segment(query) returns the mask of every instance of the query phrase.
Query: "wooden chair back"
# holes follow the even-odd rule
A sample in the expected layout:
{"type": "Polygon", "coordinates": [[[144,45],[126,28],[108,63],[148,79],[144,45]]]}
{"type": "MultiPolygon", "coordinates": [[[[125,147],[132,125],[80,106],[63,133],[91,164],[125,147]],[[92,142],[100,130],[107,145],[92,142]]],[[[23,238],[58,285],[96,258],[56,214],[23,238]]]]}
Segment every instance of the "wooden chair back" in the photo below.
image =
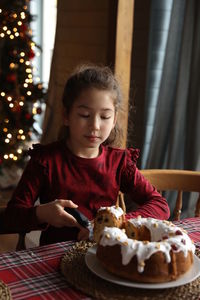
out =
{"type": "Polygon", "coordinates": [[[174,211],[174,220],[180,220],[181,213],[182,207],[182,196],[183,192],[197,192],[199,193],[194,213],[195,217],[200,217],[200,171],[179,170],[169,169],[145,169],[140,171],[146,179],[147,178],[156,189],[162,194],[163,191],[169,191],[176,190],[177,194],[176,203],[174,211]]]}

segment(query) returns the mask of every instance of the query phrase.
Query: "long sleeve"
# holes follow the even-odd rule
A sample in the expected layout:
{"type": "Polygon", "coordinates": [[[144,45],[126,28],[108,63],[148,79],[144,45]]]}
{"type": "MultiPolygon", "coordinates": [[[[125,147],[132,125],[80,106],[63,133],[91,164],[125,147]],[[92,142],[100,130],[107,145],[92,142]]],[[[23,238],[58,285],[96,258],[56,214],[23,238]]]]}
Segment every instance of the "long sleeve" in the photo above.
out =
{"type": "Polygon", "coordinates": [[[135,150],[132,149],[128,150],[126,165],[124,169],[122,175],[121,191],[130,195],[131,200],[138,204],[138,208],[134,211],[127,214],[127,218],[133,218],[139,215],[143,217],[151,217],[159,219],[168,219],[170,215],[169,207],[165,198],[161,196],[161,195],[156,189],[141,173],[136,166],[136,162],[138,154],[135,150]]]}
{"type": "Polygon", "coordinates": [[[44,186],[45,176],[44,167],[40,164],[34,159],[31,159],[28,163],[16,188],[13,194],[11,199],[8,203],[7,208],[5,214],[5,218],[4,222],[6,227],[10,229],[14,229],[18,231],[24,231],[22,230],[29,231],[35,229],[39,229],[44,228],[38,225],[36,214],[36,208],[34,205],[41,191],[44,186]]]}

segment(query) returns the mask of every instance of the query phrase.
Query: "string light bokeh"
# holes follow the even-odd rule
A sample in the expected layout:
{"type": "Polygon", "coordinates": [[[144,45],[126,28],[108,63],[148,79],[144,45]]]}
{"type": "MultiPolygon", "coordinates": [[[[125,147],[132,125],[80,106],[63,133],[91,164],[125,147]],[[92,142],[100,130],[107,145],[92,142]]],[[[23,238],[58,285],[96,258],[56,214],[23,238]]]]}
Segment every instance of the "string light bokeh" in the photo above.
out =
{"type": "Polygon", "coordinates": [[[30,24],[32,17],[29,11],[29,0],[12,0],[4,1],[0,6],[0,170],[13,164],[23,165],[28,146],[33,137],[39,135],[34,126],[35,116],[42,113],[42,104],[45,100],[46,93],[40,80],[40,78],[34,75],[35,68],[32,62],[35,55],[40,55],[40,48],[34,43],[30,24]]]}

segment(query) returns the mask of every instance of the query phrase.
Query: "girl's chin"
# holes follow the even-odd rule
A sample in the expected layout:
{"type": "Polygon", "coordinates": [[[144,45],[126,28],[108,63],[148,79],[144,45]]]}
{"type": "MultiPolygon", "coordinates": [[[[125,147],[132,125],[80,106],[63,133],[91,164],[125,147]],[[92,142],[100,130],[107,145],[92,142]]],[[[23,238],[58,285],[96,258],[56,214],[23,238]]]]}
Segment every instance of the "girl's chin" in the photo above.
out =
{"type": "Polygon", "coordinates": [[[87,148],[96,149],[98,148],[98,150],[100,146],[99,142],[98,144],[92,143],[88,143],[86,146],[87,148]]]}

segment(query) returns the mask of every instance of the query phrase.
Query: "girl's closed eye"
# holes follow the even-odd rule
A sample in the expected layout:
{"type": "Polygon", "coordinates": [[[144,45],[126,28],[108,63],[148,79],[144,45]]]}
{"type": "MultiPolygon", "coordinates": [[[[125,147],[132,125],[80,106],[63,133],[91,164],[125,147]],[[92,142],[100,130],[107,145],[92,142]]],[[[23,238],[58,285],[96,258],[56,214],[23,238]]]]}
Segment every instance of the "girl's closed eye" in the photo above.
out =
{"type": "MultiPolygon", "coordinates": [[[[90,114],[80,113],[78,115],[83,118],[89,118],[90,116],[90,114]]],[[[109,119],[112,117],[109,115],[104,115],[99,117],[104,120],[109,119]]]]}
{"type": "Polygon", "coordinates": [[[100,117],[102,118],[100,119],[110,119],[112,117],[109,115],[105,115],[100,117]]]}
{"type": "Polygon", "coordinates": [[[84,114],[80,113],[82,114],[79,113],[78,115],[83,118],[89,118],[90,115],[88,114],[84,114]]]}

